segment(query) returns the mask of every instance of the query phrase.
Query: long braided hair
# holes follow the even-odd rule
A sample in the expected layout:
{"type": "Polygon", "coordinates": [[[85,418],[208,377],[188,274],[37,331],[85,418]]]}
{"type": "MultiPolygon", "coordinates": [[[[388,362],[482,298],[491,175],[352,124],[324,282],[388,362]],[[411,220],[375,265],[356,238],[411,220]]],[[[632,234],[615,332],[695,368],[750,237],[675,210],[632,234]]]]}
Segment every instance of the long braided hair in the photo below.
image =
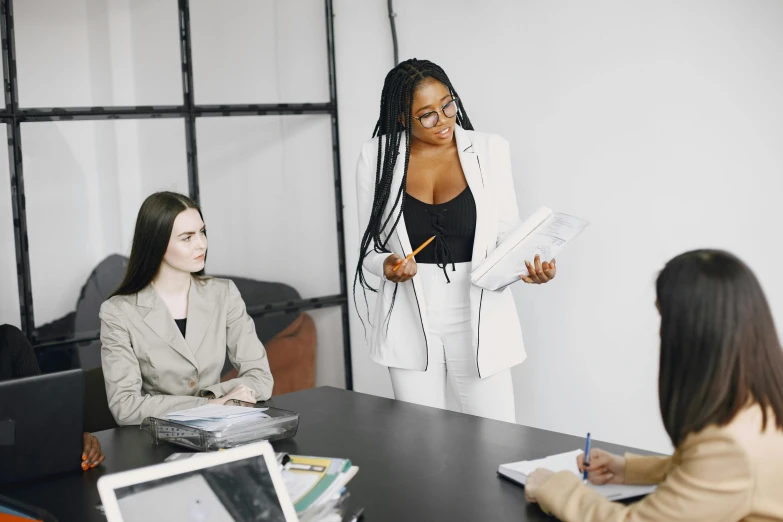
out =
{"type": "MultiPolygon", "coordinates": [[[[353,283],[354,304],[356,304],[356,283],[361,285],[366,305],[367,301],[366,290],[377,292],[367,281],[363,269],[363,261],[370,250],[380,253],[389,252],[386,246],[402,215],[406,197],[406,186],[411,144],[412,106],[415,89],[423,80],[432,79],[441,82],[457,100],[456,122],[465,130],[474,130],[462,103],[448,77],[441,67],[427,60],[419,60],[414,58],[401,62],[387,74],[381,94],[380,115],[373,132],[372,138],[379,137],[374,196],[369,222],[363,234],[360,246],[360,254],[353,283]],[[389,215],[384,219],[384,212],[391,196],[392,179],[402,138],[405,140],[405,150],[403,178],[389,215]],[[393,218],[391,229],[385,230],[393,218]],[[384,231],[386,239],[381,238],[384,231]]],[[[398,286],[396,284],[387,318],[387,322],[393,308],[398,286]]]]}

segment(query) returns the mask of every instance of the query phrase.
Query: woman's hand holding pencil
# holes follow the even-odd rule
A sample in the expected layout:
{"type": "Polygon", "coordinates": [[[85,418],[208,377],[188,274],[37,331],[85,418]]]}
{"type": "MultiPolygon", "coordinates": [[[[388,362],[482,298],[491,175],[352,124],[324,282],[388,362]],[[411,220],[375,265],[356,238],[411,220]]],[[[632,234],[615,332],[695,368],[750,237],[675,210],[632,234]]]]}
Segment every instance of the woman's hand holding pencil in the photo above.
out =
{"type": "Polygon", "coordinates": [[[435,235],[422,244],[413,252],[403,259],[395,254],[388,256],[384,262],[384,275],[387,280],[396,283],[404,282],[415,276],[417,272],[417,265],[413,257],[434,240],[435,235]]]}
{"type": "Polygon", "coordinates": [[[395,283],[405,282],[417,274],[417,266],[415,260],[409,259],[401,258],[395,254],[391,254],[385,259],[383,267],[385,279],[395,283]],[[393,270],[395,266],[398,266],[397,270],[393,270]]]}

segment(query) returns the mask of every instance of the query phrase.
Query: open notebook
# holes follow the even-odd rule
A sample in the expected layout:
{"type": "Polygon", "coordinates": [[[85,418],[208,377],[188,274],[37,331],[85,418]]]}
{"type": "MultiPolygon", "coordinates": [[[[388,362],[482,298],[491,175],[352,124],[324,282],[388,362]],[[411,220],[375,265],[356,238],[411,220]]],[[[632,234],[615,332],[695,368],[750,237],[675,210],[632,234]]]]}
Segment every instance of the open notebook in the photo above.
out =
{"type": "MultiPolygon", "coordinates": [[[[583,453],[582,449],[551,456],[538,460],[501,464],[497,473],[522,485],[526,484],[527,476],[538,468],[544,468],[555,472],[568,471],[573,473],[581,478],[581,474],[578,469],[576,461],[578,456],[583,453]]],[[[655,490],[656,486],[616,485],[603,485],[599,486],[588,483],[587,486],[610,500],[619,500],[647,495],[655,490]]]]}

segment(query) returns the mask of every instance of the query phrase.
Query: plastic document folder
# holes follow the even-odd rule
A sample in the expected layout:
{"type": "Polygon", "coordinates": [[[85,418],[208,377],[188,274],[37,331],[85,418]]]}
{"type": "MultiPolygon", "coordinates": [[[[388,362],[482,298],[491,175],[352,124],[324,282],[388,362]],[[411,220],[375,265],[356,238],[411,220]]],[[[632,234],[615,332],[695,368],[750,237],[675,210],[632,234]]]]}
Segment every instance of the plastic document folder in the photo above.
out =
{"type": "MultiPolygon", "coordinates": [[[[524,461],[500,465],[497,473],[519,484],[524,485],[529,474],[539,468],[547,469],[554,472],[569,471],[581,478],[582,476],[577,466],[577,457],[584,451],[576,450],[571,452],[550,456],[543,459],[528,461],[524,461]]],[[[655,490],[656,486],[618,485],[595,485],[588,483],[587,486],[610,500],[619,500],[647,495],[655,490]]]]}
{"type": "Polygon", "coordinates": [[[520,280],[520,275],[529,275],[525,264],[526,260],[533,264],[536,255],[540,255],[541,262],[551,261],[566,244],[572,240],[590,224],[585,220],[564,214],[556,213],[546,207],[541,207],[506,237],[502,242],[470,275],[471,282],[475,285],[493,291],[500,290],[511,284],[520,280]]]}
{"type": "Polygon", "coordinates": [[[298,430],[299,414],[294,412],[275,408],[259,408],[232,406],[205,405],[200,407],[169,413],[165,419],[151,417],[144,420],[139,428],[149,432],[154,444],[160,444],[166,442],[201,451],[213,451],[230,448],[263,440],[272,441],[293,437],[298,430]]]}

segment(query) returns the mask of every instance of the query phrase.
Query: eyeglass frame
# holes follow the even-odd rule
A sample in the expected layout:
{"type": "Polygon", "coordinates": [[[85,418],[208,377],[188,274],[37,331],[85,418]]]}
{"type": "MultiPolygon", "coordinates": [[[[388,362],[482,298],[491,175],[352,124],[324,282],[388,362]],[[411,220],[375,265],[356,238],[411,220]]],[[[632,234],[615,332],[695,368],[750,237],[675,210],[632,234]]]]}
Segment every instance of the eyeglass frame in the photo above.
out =
{"type": "Polygon", "coordinates": [[[445,118],[455,118],[459,110],[458,105],[454,115],[450,117],[445,114],[444,108],[452,103],[456,103],[458,99],[458,96],[453,96],[451,101],[447,103],[440,107],[440,111],[436,110],[428,112],[418,117],[412,117],[420,122],[423,128],[431,129],[435,127],[439,122],[440,117],[439,112],[442,112],[445,118]],[[435,122],[431,127],[427,127],[421,122],[421,118],[426,117],[433,113],[436,114],[437,118],[435,122]]]}

